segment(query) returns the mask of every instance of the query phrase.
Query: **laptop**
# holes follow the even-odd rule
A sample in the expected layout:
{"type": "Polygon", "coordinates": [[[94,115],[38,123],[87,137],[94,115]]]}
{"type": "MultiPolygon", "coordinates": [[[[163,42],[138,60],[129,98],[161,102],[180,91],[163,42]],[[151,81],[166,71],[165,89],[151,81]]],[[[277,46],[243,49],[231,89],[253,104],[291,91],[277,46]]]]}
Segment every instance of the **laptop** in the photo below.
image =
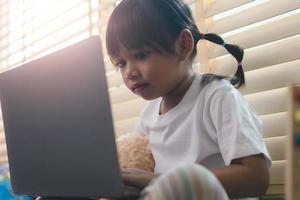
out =
{"type": "Polygon", "coordinates": [[[0,96],[10,169],[12,189],[15,194],[24,194],[33,196],[54,197],[77,197],[81,198],[92,197],[114,197],[129,196],[136,197],[140,194],[136,190],[128,192],[123,184],[117,157],[113,123],[103,60],[99,36],[93,36],[83,41],[36,60],[0,74],[0,96]]]}

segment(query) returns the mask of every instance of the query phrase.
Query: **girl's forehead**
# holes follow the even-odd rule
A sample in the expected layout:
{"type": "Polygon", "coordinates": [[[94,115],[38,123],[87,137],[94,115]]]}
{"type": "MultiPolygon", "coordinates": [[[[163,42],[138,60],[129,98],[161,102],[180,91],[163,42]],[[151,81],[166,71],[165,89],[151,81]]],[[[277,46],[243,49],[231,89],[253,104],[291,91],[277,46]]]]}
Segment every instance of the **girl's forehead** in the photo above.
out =
{"type": "Polygon", "coordinates": [[[111,56],[112,58],[117,57],[117,58],[120,57],[127,56],[131,54],[133,50],[131,50],[120,44],[118,46],[118,51],[117,49],[116,55],[113,55],[111,56]]]}
{"type": "Polygon", "coordinates": [[[116,54],[117,55],[111,55],[112,58],[116,58],[125,56],[129,56],[139,51],[150,50],[152,49],[149,47],[143,47],[131,49],[126,48],[124,45],[120,44],[118,46],[118,50],[116,54]]]}

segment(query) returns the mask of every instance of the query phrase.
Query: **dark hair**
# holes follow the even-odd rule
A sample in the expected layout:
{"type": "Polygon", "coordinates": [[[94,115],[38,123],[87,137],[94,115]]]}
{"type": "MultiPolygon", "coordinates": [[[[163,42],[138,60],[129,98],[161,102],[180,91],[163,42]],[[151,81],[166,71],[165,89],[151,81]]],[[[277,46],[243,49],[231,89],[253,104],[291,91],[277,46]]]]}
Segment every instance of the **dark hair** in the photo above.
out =
{"type": "MultiPolygon", "coordinates": [[[[228,52],[234,56],[238,62],[238,68],[233,78],[230,79],[231,83],[237,87],[239,87],[245,83],[244,71],[241,64],[244,53],[243,49],[236,45],[226,44],[221,37],[214,33],[202,34],[198,29],[191,14],[189,7],[181,0],[123,0],[114,10],[109,19],[106,34],[106,43],[107,51],[110,56],[119,56],[120,44],[129,50],[142,48],[146,47],[151,48],[159,52],[164,53],[164,52],[174,54],[175,52],[175,42],[183,29],[187,29],[191,31],[194,39],[194,49],[191,56],[193,59],[197,52],[197,44],[200,39],[205,39],[217,44],[222,45],[226,48],[228,52]]],[[[205,74],[202,84],[206,84],[216,79],[230,78],[229,77],[210,74],[205,74]]]]}

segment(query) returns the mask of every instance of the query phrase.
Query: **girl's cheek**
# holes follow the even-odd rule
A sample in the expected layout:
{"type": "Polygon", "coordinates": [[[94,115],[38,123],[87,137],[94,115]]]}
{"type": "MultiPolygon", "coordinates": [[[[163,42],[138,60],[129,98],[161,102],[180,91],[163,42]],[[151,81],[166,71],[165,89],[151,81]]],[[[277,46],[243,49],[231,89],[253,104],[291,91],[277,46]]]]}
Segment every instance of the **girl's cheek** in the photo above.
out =
{"type": "Polygon", "coordinates": [[[127,89],[131,90],[129,86],[129,85],[126,80],[123,80],[124,83],[127,88],[127,89]]]}
{"type": "Polygon", "coordinates": [[[121,73],[122,79],[124,84],[128,87],[127,81],[125,76],[123,76],[125,75],[121,73]]]}
{"type": "Polygon", "coordinates": [[[126,82],[126,77],[125,72],[121,70],[120,72],[124,83],[126,82]]]}

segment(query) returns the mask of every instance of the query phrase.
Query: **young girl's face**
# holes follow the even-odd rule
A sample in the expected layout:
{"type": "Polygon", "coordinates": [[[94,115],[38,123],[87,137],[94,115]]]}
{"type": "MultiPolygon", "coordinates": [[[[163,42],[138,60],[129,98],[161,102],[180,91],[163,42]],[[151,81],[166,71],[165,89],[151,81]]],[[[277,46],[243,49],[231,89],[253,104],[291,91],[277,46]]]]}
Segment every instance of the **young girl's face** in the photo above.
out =
{"type": "Polygon", "coordinates": [[[173,89],[187,76],[188,70],[182,64],[176,55],[167,54],[163,54],[148,48],[139,49],[133,50],[128,50],[121,46],[119,56],[115,57],[111,57],[113,64],[118,68],[119,68],[124,82],[129,89],[134,93],[138,95],[147,100],[155,99],[155,98],[167,95],[173,89]]]}

